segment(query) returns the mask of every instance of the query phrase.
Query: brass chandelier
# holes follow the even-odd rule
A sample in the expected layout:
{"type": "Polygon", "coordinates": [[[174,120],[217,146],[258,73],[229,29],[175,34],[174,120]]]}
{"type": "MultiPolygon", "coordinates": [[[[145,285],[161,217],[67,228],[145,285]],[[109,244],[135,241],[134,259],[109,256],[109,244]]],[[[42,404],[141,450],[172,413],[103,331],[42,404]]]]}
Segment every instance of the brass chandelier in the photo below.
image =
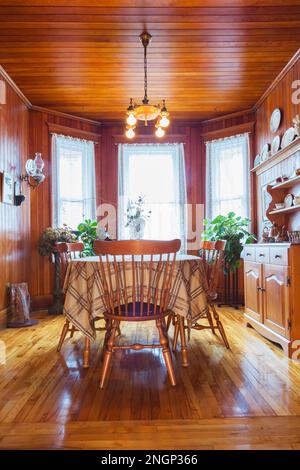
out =
{"type": "Polygon", "coordinates": [[[144,49],[144,97],[140,105],[134,103],[132,98],[130,99],[130,103],[127,109],[126,128],[125,136],[130,139],[135,138],[135,131],[138,121],[144,121],[146,127],[148,125],[148,121],[152,121],[157,120],[155,125],[156,129],[155,133],[158,138],[165,136],[165,129],[169,124],[169,114],[165,104],[165,100],[162,100],[162,105],[160,104],[154,105],[149,103],[147,91],[148,87],[147,78],[147,48],[152,38],[149,32],[144,31],[139,37],[144,49]]]}

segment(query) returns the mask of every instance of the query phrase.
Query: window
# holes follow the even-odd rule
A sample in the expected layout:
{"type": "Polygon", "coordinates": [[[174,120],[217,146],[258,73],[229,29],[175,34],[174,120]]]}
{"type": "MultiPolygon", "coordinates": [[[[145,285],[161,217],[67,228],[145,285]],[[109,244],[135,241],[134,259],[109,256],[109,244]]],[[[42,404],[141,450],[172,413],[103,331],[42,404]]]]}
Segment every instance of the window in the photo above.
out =
{"type": "Polygon", "coordinates": [[[65,224],[76,230],[79,223],[86,218],[94,219],[96,214],[95,191],[94,146],[93,142],[53,134],[52,139],[52,187],[53,191],[52,208],[52,225],[55,227],[60,227],[65,224]]]}
{"type": "Polygon", "coordinates": [[[145,209],[151,210],[151,215],[145,226],[144,238],[165,240],[176,238],[180,238],[182,242],[182,251],[185,251],[186,233],[186,194],[185,173],[183,144],[156,144],[152,145],[136,144],[119,145],[119,192],[118,215],[118,235],[120,239],[129,238],[129,231],[126,227],[126,209],[129,201],[136,201],[140,195],[145,197],[145,209]]]}
{"type": "Polygon", "coordinates": [[[231,211],[235,212],[238,216],[249,217],[249,139],[248,134],[244,134],[206,143],[206,217],[213,218],[220,214],[225,216],[231,211]]]}

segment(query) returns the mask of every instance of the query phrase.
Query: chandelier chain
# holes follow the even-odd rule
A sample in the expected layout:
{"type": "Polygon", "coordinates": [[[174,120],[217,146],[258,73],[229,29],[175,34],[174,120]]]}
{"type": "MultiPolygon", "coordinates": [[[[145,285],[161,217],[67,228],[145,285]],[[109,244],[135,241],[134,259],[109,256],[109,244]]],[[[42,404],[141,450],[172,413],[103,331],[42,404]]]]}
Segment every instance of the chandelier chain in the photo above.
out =
{"type": "Polygon", "coordinates": [[[158,138],[165,136],[165,128],[169,126],[170,121],[168,118],[169,114],[165,104],[165,100],[162,100],[162,104],[150,104],[148,97],[148,79],[147,48],[152,38],[151,34],[144,30],[139,37],[144,49],[144,96],[141,104],[134,103],[133,98],[130,98],[130,102],[127,109],[126,126],[126,130],[125,134],[128,139],[133,139],[135,136],[135,129],[139,121],[143,121],[145,126],[148,126],[148,122],[155,121],[155,133],[158,138]]]}
{"type": "Polygon", "coordinates": [[[145,43],[144,48],[144,97],[143,102],[144,104],[148,104],[149,101],[147,95],[147,46],[145,43]]]}

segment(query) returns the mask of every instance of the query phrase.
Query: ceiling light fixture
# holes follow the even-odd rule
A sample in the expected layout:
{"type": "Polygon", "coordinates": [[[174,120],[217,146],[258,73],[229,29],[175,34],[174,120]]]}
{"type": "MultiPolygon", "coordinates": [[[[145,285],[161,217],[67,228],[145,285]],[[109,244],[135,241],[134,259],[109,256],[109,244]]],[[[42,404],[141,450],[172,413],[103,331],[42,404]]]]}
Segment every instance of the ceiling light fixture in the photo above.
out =
{"type": "Polygon", "coordinates": [[[135,135],[135,131],[138,121],[143,121],[147,127],[149,121],[153,121],[157,118],[156,127],[155,135],[160,138],[165,135],[165,129],[170,123],[169,116],[164,99],[161,104],[153,105],[149,104],[148,96],[147,53],[147,48],[152,38],[152,37],[148,32],[144,31],[139,37],[144,49],[144,97],[140,105],[134,103],[132,98],[130,99],[130,103],[127,109],[126,128],[125,136],[131,140],[135,135]]]}

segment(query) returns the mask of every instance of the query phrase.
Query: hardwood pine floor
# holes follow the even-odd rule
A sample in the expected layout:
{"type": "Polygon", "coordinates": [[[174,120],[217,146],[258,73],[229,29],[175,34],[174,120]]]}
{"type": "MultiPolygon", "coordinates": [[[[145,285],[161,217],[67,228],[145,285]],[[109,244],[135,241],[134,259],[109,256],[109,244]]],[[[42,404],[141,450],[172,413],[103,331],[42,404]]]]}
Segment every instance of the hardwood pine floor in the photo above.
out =
{"type": "MultiPolygon", "coordinates": [[[[63,322],[61,317],[40,316],[39,325],[26,329],[0,331],[0,338],[6,345],[6,365],[0,365],[0,448],[34,448],[125,449],[228,448],[300,448],[300,364],[287,359],[279,348],[245,326],[241,310],[219,309],[232,349],[227,351],[219,338],[208,331],[193,331],[189,347],[190,366],[182,369],[179,351],[174,356],[177,384],[176,388],[170,387],[160,350],[115,352],[111,374],[104,390],[98,388],[100,369],[100,355],[103,337],[102,331],[92,347],[90,369],[82,370],[82,336],[77,332],[72,340],[67,340],[60,354],[55,351],[63,322]]],[[[122,327],[122,340],[152,341],[156,339],[156,329],[151,325],[124,325],[122,327]]]]}

